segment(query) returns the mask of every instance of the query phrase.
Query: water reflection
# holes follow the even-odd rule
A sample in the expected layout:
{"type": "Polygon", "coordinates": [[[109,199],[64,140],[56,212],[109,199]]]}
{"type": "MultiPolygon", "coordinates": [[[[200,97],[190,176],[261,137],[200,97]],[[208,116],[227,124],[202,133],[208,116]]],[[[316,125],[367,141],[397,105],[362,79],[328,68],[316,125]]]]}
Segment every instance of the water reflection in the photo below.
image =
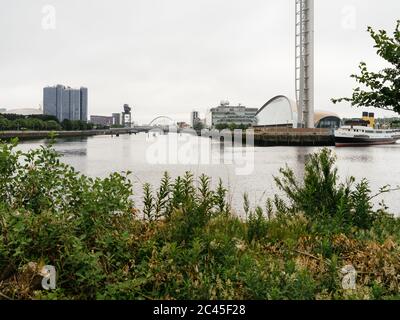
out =
{"type": "MultiPolygon", "coordinates": [[[[72,165],[79,171],[88,175],[103,177],[114,171],[133,171],[132,179],[134,183],[135,200],[141,203],[141,185],[147,181],[157,187],[164,171],[168,171],[172,177],[182,175],[187,171],[191,171],[197,176],[204,173],[212,177],[212,184],[216,185],[220,177],[229,189],[229,196],[232,205],[239,214],[243,213],[242,202],[243,193],[247,192],[253,204],[264,206],[265,200],[278,192],[272,177],[279,174],[279,169],[287,164],[293,169],[296,175],[300,176],[304,175],[304,164],[308,155],[319,149],[311,147],[288,147],[254,148],[254,168],[251,174],[242,176],[237,175],[235,165],[225,161],[234,154],[245,154],[246,148],[238,146],[230,146],[226,149],[217,141],[210,139],[210,156],[218,160],[207,164],[198,156],[196,161],[183,164],[176,163],[162,164],[151,164],[145,156],[151,143],[145,133],[137,135],[121,135],[120,137],[100,136],[78,139],[64,139],[56,141],[55,148],[63,154],[63,161],[72,165]]],[[[378,191],[380,187],[388,184],[395,186],[399,184],[400,178],[400,144],[385,146],[377,146],[366,148],[333,148],[338,158],[337,162],[339,174],[343,181],[351,175],[359,179],[366,178],[370,181],[373,192],[378,191]]],[[[178,145],[189,143],[191,147],[185,151],[194,154],[200,152],[199,140],[193,136],[177,135],[178,145]]],[[[390,208],[392,212],[400,213],[399,192],[384,195],[385,202],[390,208]]],[[[19,148],[25,150],[38,147],[47,142],[43,139],[38,141],[22,142],[19,148]]],[[[381,201],[377,198],[376,203],[381,201]]]]}

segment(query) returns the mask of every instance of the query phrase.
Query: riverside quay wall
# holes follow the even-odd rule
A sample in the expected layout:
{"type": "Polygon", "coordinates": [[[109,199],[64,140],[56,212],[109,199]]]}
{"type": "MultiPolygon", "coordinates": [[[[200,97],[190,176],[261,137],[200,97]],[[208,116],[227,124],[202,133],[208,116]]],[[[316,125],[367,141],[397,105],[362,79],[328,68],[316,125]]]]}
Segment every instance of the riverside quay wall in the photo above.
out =
{"type": "Polygon", "coordinates": [[[264,128],[254,128],[255,135],[254,136],[254,142],[256,146],[335,146],[333,130],[331,129],[311,129],[301,128],[297,129],[291,128],[264,128]]]}
{"type": "Polygon", "coordinates": [[[96,130],[74,131],[13,131],[0,131],[0,140],[8,140],[13,138],[17,138],[21,140],[39,139],[43,139],[48,138],[53,134],[58,138],[80,137],[84,137],[100,135],[111,135],[128,134],[137,133],[137,130],[127,129],[108,129],[106,130],[96,130]]]}

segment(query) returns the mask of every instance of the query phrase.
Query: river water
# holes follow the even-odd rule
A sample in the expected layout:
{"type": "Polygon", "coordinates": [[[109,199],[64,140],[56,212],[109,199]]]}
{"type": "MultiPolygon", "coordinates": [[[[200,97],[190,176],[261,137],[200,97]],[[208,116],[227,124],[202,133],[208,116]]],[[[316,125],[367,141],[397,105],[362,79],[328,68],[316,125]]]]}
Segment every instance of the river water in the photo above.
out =
{"type": "MultiPolygon", "coordinates": [[[[229,199],[237,214],[243,214],[243,194],[247,192],[252,205],[264,205],[266,199],[278,192],[272,177],[279,174],[279,169],[287,164],[300,176],[303,174],[304,166],[307,155],[320,149],[312,147],[264,147],[248,148],[237,146],[233,148],[229,146],[224,148],[219,142],[188,135],[171,135],[155,138],[147,134],[125,135],[119,137],[99,136],[85,138],[59,139],[54,146],[63,156],[63,161],[75,167],[78,171],[91,176],[103,177],[114,171],[131,171],[135,194],[134,199],[140,208],[142,184],[148,182],[157,188],[164,172],[168,171],[173,178],[190,170],[196,177],[203,173],[212,177],[214,186],[220,177],[229,191],[229,199]],[[168,145],[170,149],[162,149],[168,145]],[[166,158],[167,150],[171,150],[166,158]],[[233,161],[229,161],[232,156],[233,161]]],[[[343,181],[351,175],[358,179],[367,178],[374,193],[381,187],[388,184],[396,188],[400,183],[400,144],[391,145],[364,147],[333,148],[337,156],[337,163],[339,175],[343,181]]],[[[400,192],[391,192],[376,199],[376,204],[383,200],[393,214],[400,215],[400,192]]],[[[38,147],[46,142],[42,140],[21,142],[18,148],[24,150],[38,147]]]]}

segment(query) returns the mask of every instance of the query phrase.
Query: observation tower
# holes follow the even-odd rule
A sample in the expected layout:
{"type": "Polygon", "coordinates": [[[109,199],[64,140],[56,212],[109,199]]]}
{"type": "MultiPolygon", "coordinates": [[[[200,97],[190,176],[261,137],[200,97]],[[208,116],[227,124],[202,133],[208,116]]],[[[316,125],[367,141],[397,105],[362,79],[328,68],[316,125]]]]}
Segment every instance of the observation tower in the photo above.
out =
{"type": "Polygon", "coordinates": [[[314,128],[314,0],[296,0],[296,31],[295,42],[296,48],[295,80],[296,100],[300,111],[298,115],[298,122],[300,127],[309,128],[314,128]]]}

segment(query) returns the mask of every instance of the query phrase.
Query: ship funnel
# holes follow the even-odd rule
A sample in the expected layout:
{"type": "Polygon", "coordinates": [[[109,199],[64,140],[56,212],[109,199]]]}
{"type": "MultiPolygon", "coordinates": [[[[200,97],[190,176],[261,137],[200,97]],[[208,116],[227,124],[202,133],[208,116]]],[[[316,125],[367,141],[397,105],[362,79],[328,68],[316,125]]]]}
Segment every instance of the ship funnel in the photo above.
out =
{"type": "Polygon", "coordinates": [[[373,113],[369,113],[369,119],[371,128],[375,128],[375,114],[373,113]]]}
{"type": "Polygon", "coordinates": [[[362,116],[362,120],[364,120],[367,124],[368,122],[369,127],[374,128],[375,126],[375,114],[373,113],[363,112],[362,116]]]}

